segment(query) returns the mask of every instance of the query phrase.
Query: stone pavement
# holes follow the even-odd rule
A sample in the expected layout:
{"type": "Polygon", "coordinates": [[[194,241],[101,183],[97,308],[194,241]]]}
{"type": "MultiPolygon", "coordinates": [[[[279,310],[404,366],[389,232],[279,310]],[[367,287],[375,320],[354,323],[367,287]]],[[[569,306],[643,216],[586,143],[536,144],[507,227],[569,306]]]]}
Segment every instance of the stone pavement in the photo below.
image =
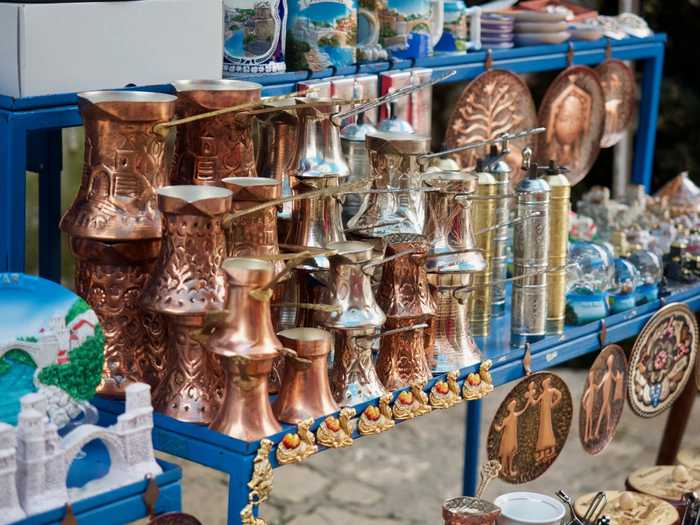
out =
{"type": "MultiPolygon", "coordinates": [[[[270,525],[441,525],[441,504],[444,499],[461,493],[465,408],[465,403],[448,410],[437,411],[397,427],[381,435],[361,438],[351,448],[327,451],[309,458],[300,464],[275,469],[272,497],[262,507],[264,516],[270,525]]],[[[650,420],[637,418],[627,406],[616,438],[602,454],[592,457],[583,452],[578,439],[578,404],[586,371],[563,368],[557,371],[567,382],[574,400],[574,418],[568,442],[559,458],[541,478],[525,485],[513,486],[496,480],[489,487],[484,497],[491,499],[504,492],[515,490],[533,490],[551,494],[561,487],[572,496],[600,489],[621,489],[628,473],[638,467],[653,464],[666,420],[666,414],[650,420]]],[[[225,475],[197,465],[164,455],[165,459],[184,465],[183,509],[196,515],[205,525],[226,524],[227,480],[225,475]]],[[[485,456],[485,433],[498,406],[513,385],[500,387],[484,400],[481,455],[485,456]]],[[[700,403],[696,403],[683,445],[700,448],[700,403]]]]}

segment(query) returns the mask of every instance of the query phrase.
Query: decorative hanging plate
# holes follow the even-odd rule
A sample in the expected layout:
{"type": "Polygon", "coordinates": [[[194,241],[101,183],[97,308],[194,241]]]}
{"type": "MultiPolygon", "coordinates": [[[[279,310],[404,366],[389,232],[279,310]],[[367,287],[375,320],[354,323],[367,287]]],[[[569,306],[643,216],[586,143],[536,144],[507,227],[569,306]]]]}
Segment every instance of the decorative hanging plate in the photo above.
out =
{"type": "Polygon", "coordinates": [[[617,345],[612,344],[605,347],[596,358],[589,371],[580,402],[579,421],[579,436],[584,450],[588,453],[594,455],[602,452],[613,438],[622,414],[625,402],[627,387],[627,362],[623,349],[617,345]]]}
{"type": "Polygon", "coordinates": [[[595,71],[598,73],[603,91],[605,103],[605,118],[604,133],[600,144],[601,148],[608,148],[616,144],[622,139],[632,120],[635,103],[636,84],[634,72],[623,62],[619,60],[608,59],[596,67],[595,71]]]}
{"type": "Polygon", "coordinates": [[[148,522],[148,525],[203,525],[198,519],[191,515],[179,512],[173,512],[160,515],[148,522]]]}
{"type": "Polygon", "coordinates": [[[101,378],[104,339],[96,315],[85,301],[59,284],[41,278],[18,273],[0,273],[0,389],[2,396],[0,403],[0,421],[16,425],[20,408],[20,398],[27,393],[39,391],[47,396],[50,419],[60,428],[81,415],[92,417],[95,413],[88,402],[94,395],[101,378]]]}
{"type": "Polygon", "coordinates": [[[501,404],[491,424],[487,444],[488,459],[500,461],[502,467],[499,478],[511,483],[525,483],[538,477],[546,471],[559,455],[567,439],[571,423],[573,409],[571,396],[568,387],[560,377],[551,373],[536,373],[525,378],[514,387],[501,404]]]}
{"type": "Polygon", "coordinates": [[[633,346],[628,371],[628,395],[630,406],[637,415],[648,418],[656,416],[671,406],[683,390],[692,372],[698,341],[698,326],[694,315],[684,304],[672,303],[662,308],[652,316],[640,333],[633,346]]]}
{"type": "MultiPolygon", "coordinates": [[[[445,140],[446,148],[452,148],[479,141],[494,139],[506,132],[513,132],[536,126],[537,120],[535,105],[528,87],[516,74],[503,70],[491,70],[483,73],[470,82],[462,93],[448,122],[445,140]]],[[[512,184],[516,185],[521,177],[521,149],[527,145],[534,146],[534,135],[513,145],[512,150],[506,160],[512,171],[512,184]]],[[[461,152],[458,156],[462,168],[474,169],[477,159],[486,156],[488,147],[461,152]]]]}
{"type": "Polygon", "coordinates": [[[546,131],[537,136],[536,161],[542,165],[546,164],[552,159],[569,169],[567,176],[572,186],[584,178],[591,168],[598,155],[604,130],[605,116],[605,101],[601,84],[597,73],[591,68],[584,66],[573,66],[565,69],[557,76],[547,90],[540,106],[538,115],[539,125],[546,127],[546,131]]]}
{"type": "Polygon", "coordinates": [[[631,488],[638,492],[673,502],[680,502],[684,494],[688,492],[694,492],[700,490],[700,480],[693,477],[686,467],[678,465],[679,466],[657,466],[640,468],[631,473],[628,479],[628,483],[631,488]]]}
{"type": "MultiPolygon", "coordinates": [[[[641,525],[674,525],[679,518],[678,512],[671,504],[655,497],[634,492],[605,491],[607,502],[601,513],[609,517],[611,524],[624,525],[630,524],[641,525]]],[[[579,517],[583,517],[597,493],[590,493],[575,499],[574,510],[579,517]]]]}

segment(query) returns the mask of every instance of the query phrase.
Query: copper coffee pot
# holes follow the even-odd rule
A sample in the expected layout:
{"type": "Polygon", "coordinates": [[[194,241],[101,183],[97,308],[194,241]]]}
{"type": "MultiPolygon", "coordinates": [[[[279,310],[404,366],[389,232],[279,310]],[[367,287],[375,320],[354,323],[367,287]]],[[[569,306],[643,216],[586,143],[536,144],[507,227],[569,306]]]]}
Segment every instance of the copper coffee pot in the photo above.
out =
{"type": "Polygon", "coordinates": [[[226,309],[223,319],[218,321],[208,337],[207,350],[221,357],[226,377],[225,396],[220,410],[210,425],[212,429],[235,438],[247,441],[253,441],[281,431],[281,427],[274,415],[270,403],[268,389],[268,376],[271,372],[274,359],[278,357],[283,347],[273,330],[270,312],[269,295],[254,292],[264,287],[272,280],[273,266],[270,262],[252,258],[235,257],[225,260],[222,267],[228,278],[226,309]]]}
{"type": "MultiPolygon", "coordinates": [[[[388,261],[384,267],[381,283],[378,289],[377,301],[387,317],[385,329],[390,330],[412,326],[426,322],[436,314],[436,305],[429,288],[428,279],[424,266],[430,245],[424,236],[412,234],[393,234],[386,237],[388,261]]],[[[396,333],[382,338],[376,366],[379,377],[386,388],[391,391],[422,381],[427,381],[433,378],[427,350],[424,346],[424,329],[417,329],[396,333]]]]}
{"type": "Polygon", "coordinates": [[[306,364],[294,358],[287,358],[284,369],[281,390],[278,397],[273,404],[273,410],[278,419],[287,423],[296,424],[308,418],[317,418],[338,411],[339,407],[332,398],[328,375],[327,358],[331,349],[332,337],[329,332],[314,328],[296,328],[279,332],[278,336],[285,347],[294,350],[298,357],[309,360],[311,364],[306,364]]]}
{"type": "Polygon", "coordinates": [[[353,405],[374,399],[387,394],[386,390],[379,378],[372,360],[372,352],[373,342],[377,335],[377,330],[372,328],[350,330],[336,329],[335,333],[333,367],[331,371],[331,389],[335,400],[341,405],[353,405]]]}
{"type": "Polygon", "coordinates": [[[77,196],[61,220],[60,229],[71,236],[71,246],[76,259],[75,283],[77,292],[87,300],[96,313],[104,330],[105,342],[103,379],[97,391],[104,395],[122,397],[126,386],[132,382],[146,381],[155,386],[162,375],[162,355],[164,351],[164,336],[161,319],[156,315],[144,313],[140,305],[142,291],[148,284],[155,259],[160,248],[162,221],[156,202],[156,189],[168,183],[164,156],[165,146],[163,137],[152,130],[155,124],[171,120],[175,109],[175,97],[162,94],[131,91],[95,91],[79,94],[78,103],[85,128],[85,154],[82,180],[77,196]]]}
{"type": "Polygon", "coordinates": [[[213,354],[204,351],[199,341],[193,337],[203,326],[206,314],[224,309],[225,277],[221,267],[225,254],[225,236],[221,219],[231,208],[231,193],[228,189],[212,186],[182,185],[158,189],[158,204],[165,217],[164,239],[155,273],[143,297],[143,305],[150,310],[163,314],[168,319],[169,345],[165,380],[157,387],[154,399],[154,408],[181,421],[208,424],[217,412],[221,402],[223,390],[223,373],[220,363],[213,354]]]}
{"type": "MultiPolygon", "coordinates": [[[[177,138],[172,166],[171,180],[173,184],[189,184],[220,185],[223,178],[229,177],[256,176],[253,137],[253,129],[254,117],[243,112],[231,112],[178,125],[177,138]]],[[[176,111],[178,120],[189,117],[246,103],[260,101],[262,85],[244,80],[218,80],[190,80],[173,82],[177,95],[176,111]]]]}

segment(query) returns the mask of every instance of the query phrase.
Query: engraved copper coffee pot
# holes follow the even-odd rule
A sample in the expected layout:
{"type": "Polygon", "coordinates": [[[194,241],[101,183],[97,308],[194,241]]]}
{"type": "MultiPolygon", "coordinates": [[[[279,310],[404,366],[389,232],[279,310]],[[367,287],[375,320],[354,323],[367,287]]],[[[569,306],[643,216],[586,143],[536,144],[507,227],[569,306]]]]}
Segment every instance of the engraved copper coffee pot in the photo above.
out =
{"type": "MultiPolygon", "coordinates": [[[[178,128],[171,177],[173,184],[191,184],[220,185],[223,178],[237,176],[256,176],[253,137],[254,116],[240,112],[229,112],[205,119],[180,124],[178,128]]],[[[209,112],[260,100],[262,86],[251,81],[221,80],[195,80],[179,81],[172,83],[177,92],[176,112],[178,120],[209,112]]]]}
{"type": "Polygon", "coordinates": [[[469,328],[469,315],[466,305],[454,296],[454,289],[470,285],[475,275],[485,270],[486,264],[481,250],[477,248],[472,228],[469,196],[473,194],[478,183],[474,175],[458,172],[432,172],[424,176],[424,183],[435,191],[427,193],[427,219],[424,232],[430,245],[430,250],[426,268],[437,306],[437,315],[430,322],[429,334],[434,348],[433,372],[439,373],[460,369],[480,361],[480,352],[471,335],[469,328]]]}
{"type": "MultiPolygon", "coordinates": [[[[436,306],[429,287],[425,266],[426,258],[430,247],[425,236],[413,234],[393,234],[386,237],[387,247],[387,261],[383,269],[382,279],[378,289],[377,301],[387,318],[384,328],[389,331],[399,328],[407,328],[424,323],[432,318],[436,312],[436,306]]],[[[380,379],[386,388],[391,391],[422,381],[427,381],[431,379],[432,348],[425,348],[425,332],[421,327],[382,337],[376,367],[380,379]]]]}
{"type": "Polygon", "coordinates": [[[366,235],[379,237],[392,233],[408,233],[421,234],[425,220],[425,197],[421,191],[421,178],[419,158],[428,152],[430,147],[430,137],[412,134],[375,132],[367,134],[366,142],[373,180],[372,192],[366,194],[358,212],[348,223],[348,227],[354,229],[363,229],[366,235]]]}
{"type": "Polygon", "coordinates": [[[371,285],[371,272],[369,267],[372,263],[373,253],[371,244],[352,241],[348,242],[331,243],[327,247],[336,253],[330,256],[330,269],[325,302],[339,308],[334,312],[317,312],[316,319],[322,326],[335,330],[335,343],[333,367],[331,374],[331,388],[336,402],[343,405],[358,403],[383,395],[386,391],[378,377],[372,359],[372,346],[373,338],[386,319],[385,315],[377,303],[371,285]]]}
{"type": "Polygon", "coordinates": [[[273,330],[270,310],[269,295],[261,291],[273,278],[273,265],[269,262],[254,258],[234,257],[223,262],[222,268],[228,278],[226,309],[223,318],[218,321],[208,337],[207,348],[210,354],[220,357],[226,375],[224,400],[218,413],[210,425],[211,429],[238,439],[253,441],[281,431],[281,427],[274,415],[270,402],[268,388],[268,376],[272,369],[274,359],[278,357],[283,347],[273,330]]]}
{"type": "Polygon", "coordinates": [[[311,363],[304,363],[300,359],[286,358],[282,380],[282,386],[279,395],[273,404],[273,410],[278,419],[287,423],[296,424],[308,418],[315,418],[338,411],[339,407],[333,399],[329,382],[327,360],[331,350],[332,333],[316,328],[295,328],[279,332],[278,336],[284,347],[295,351],[298,358],[307,359],[311,363]]]}
{"type": "Polygon", "coordinates": [[[154,125],[171,120],[175,109],[175,97],[163,94],[129,91],[96,91],[79,94],[78,103],[85,128],[85,155],[81,186],[74,201],[61,220],[60,229],[70,235],[72,249],[76,259],[75,281],[77,292],[86,299],[98,316],[105,335],[103,379],[97,391],[104,395],[122,397],[126,386],[132,382],[146,381],[155,386],[162,376],[164,345],[163,321],[156,315],[144,312],[141,307],[141,294],[149,282],[154,262],[160,249],[162,221],[156,202],[156,189],[166,184],[168,179],[164,160],[165,146],[163,137],[153,131],[154,125]]]}
{"type": "Polygon", "coordinates": [[[208,424],[219,410],[223,392],[223,373],[220,362],[213,354],[206,352],[194,336],[203,327],[206,314],[224,309],[225,276],[221,266],[225,258],[225,234],[221,219],[231,208],[231,193],[228,189],[212,186],[182,185],[158,189],[158,204],[165,217],[164,237],[159,260],[152,280],[143,297],[143,304],[149,310],[163,314],[168,321],[168,355],[165,379],[157,386],[154,398],[154,408],[181,421],[208,424]]]}

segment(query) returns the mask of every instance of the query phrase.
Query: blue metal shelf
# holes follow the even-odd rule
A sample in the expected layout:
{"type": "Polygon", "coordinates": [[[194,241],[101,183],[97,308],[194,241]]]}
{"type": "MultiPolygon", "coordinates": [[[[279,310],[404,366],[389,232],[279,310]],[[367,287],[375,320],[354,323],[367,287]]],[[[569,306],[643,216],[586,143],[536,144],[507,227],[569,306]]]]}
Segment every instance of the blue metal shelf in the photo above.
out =
{"type": "MultiPolygon", "coordinates": [[[[229,524],[240,524],[238,513],[247,500],[247,483],[252,471],[252,461],[260,441],[246,442],[220,434],[205,427],[181,422],[160,414],[156,414],[153,435],[155,448],[229,474],[229,524]]],[[[606,344],[617,342],[635,336],[654,313],[664,304],[672,302],[683,302],[695,311],[700,310],[700,284],[692,286],[676,286],[670,295],[629,311],[607,317],[604,322],[606,330],[605,341],[601,340],[602,322],[598,321],[581,326],[567,327],[563,335],[547,337],[531,346],[532,371],[544,370],[599,349],[606,344]]],[[[480,345],[484,359],[491,359],[494,363],[491,373],[497,386],[522,378],[525,374],[523,366],[524,349],[510,347],[510,323],[508,317],[493,320],[491,329],[492,335],[480,345]]],[[[479,449],[479,425],[480,403],[469,402],[467,435],[465,453],[465,492],[474,492],[478,464],[476,454],[479,449]]],[[[107,421],[123,411],[123,401],[96,399],[95,403],[107,421]]],[[[267,437],[277,446],[286,433],[296,431],[296,426],[283,425],[283,431],[267,437]]],[[[469,373],[478,371],[478,365],[461,369],[458,376],[461,382],[469,373]]],[[[359,416],[369,404],[378,405],[378,399],[353,406],[359,416]]],[[[438,381],[444,379],[444,374],[436,377],[426,386],[426,392],[438,381]]],[[[325,416],[314,421],[313,430],[324,420],[325,416]]],[[[274,467],[278,467],[273,450],[270,458],[274,467]]],[[[358,439],[365,437],[355,431],[353,438],[358,439]]],[[[393,393],[394,399],[400,394],[400,390],[393,393]]],[[[406,421],[396,421],[402,425],[406,421]]],[[[326,450],[320,446],[319,451],[326,450]]]]}
{"type": "MultiPolygon", "coordinates": [[[[148,513],[142,497],[148,485],[145,480],[112,491],[87,498],[72,504],[72,509],[79,525],[119,525],[148,517],[148,513]]],[[[161,460],[157,460],[164,472],[154,478],[160,492],[155,508],[156,514],[181,511],[181,469],[177,466],[161,460]]],[[[96,473],[105,474],[109,464],[108,456],[104,447],[94,447],[88,453],[88,458],[78,459],[73,463],[79,468],[71,470],[68,482],[91,479],[96,473]]],[[[13,522],[13,525],[59,525],[65,514],[65,506],[13,522]]],[[[89,444],[87,449],[95,442],[89,444]]]]}

